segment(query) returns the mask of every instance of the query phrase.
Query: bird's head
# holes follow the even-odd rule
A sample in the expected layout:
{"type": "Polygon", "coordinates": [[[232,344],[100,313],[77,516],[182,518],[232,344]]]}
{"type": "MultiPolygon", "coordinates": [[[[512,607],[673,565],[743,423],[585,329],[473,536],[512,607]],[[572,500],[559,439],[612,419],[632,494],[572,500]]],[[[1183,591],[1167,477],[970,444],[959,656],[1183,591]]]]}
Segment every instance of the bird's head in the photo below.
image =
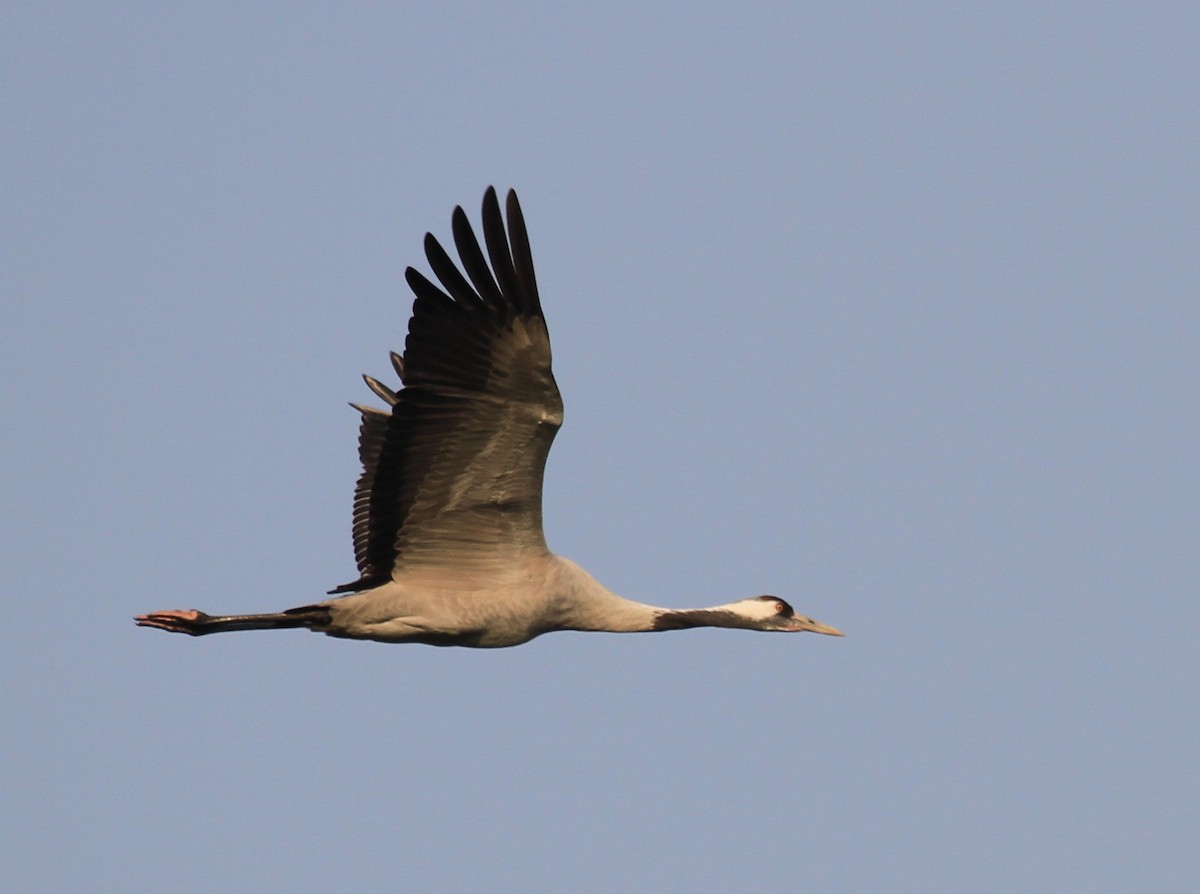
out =
{"type": "Polygon", "coordinates": [[[746,621],[745,627],[758,630],[781,632],[797,632],[806,631],[835,636],[845,636],[842,632],[833,627],[821,623],[813,619],[796,613],[790,604],[776,596],[764,595],[738,601],[722,607],[727,611],[737,615],[746,621]]]}

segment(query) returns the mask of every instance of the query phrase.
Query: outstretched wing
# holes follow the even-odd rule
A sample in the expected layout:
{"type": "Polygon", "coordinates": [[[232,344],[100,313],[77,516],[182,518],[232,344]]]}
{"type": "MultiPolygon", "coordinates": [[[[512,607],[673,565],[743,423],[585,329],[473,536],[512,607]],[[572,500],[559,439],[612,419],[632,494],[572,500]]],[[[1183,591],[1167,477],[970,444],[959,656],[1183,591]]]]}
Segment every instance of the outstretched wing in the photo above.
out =
{"type": "Polygon", "coordinates": [[[531,549],[545,550],[541,503],[544,463],[562,419],[562,402],[552,374],[549,339],[538,296],[527,233],[516,193],[507,195],[507,229],[494,188],[484,195],[482,217],[486,259],[461,207],[454,210],[452,231],[465,276],[434,237],[427,233],[424,250],[441,289],[410,266],[405,277],[416,296],[403,355],[392,357],[403,386],[397,393],[367,376],[367,385],[390,405],[390,411],[362,407],[359,448],[363,468],[355,494],[353,533],[360,578],[330,592],[351,592],[383,584],[402,569],[472,566],[531,549]]]}

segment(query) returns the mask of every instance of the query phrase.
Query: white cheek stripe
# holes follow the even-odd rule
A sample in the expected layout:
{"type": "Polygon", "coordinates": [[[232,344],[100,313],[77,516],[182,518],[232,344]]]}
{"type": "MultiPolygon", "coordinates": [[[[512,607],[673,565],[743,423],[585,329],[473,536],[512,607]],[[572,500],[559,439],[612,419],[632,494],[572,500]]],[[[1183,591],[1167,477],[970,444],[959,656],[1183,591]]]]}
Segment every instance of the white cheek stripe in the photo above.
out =
{"type": "Polygon", "coordinates": [[[747,617],[756,620],[764,620],[777,616],[776,608],[777,602],[772,600],[748,599],[715,607],[716,610],[725,610],[742,617],[747,617]]]}

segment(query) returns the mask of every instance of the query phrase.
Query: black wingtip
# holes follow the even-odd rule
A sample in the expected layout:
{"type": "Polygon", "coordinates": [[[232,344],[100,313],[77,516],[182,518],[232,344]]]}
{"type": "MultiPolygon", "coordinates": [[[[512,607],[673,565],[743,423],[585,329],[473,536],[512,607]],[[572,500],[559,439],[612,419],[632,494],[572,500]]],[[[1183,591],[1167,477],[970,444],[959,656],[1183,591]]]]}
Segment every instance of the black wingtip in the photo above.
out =
{"type": "Polygon", "coordinates": [[[527,303],[526,311],[541,314],[541,308],[528,234],[524,217],[515,188],[508,191],[506,203],[508,238],[515,276],[519,284],[520,291],[527,303]]]}
{"type": "Polygon", "coordinates": [[[497,192],[494,186],[488,186],[483,195],[482,204],[483,210],[485,214],[491,209],[498,211],[500,207],[497,192]]]}

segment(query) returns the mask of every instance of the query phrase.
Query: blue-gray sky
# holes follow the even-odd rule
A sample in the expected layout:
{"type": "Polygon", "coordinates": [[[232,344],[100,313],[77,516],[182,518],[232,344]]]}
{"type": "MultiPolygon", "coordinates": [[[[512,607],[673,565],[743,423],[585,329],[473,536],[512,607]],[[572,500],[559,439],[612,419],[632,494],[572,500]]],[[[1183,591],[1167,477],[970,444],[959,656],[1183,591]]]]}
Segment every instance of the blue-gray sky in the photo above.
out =
{"type": "Polygon", "coordinates": [[[1187,4],[615,4],[7,4],[3,14],[3,625],[3,888],[29,892],[94,891],[1178,891],[1197,874],[1200,472],[1197,12],[1187,4]],[[648,636],[550,635],[513,651],[479,652],[337,641],[296,631],[190,639],[134,628],[132,614],[161,607],[264,612],[306,602],[354,576],[349,524],[360,372],[387,373],[387,350],[401,346],[411,299],[401,277],[428,230],[445,237],[455,203],[473,215],[486,184],[521,192],[568,411],[546,475],[548,540],[621,594],[678,607],[772,592],[849,633],[845,639],[706,631],[648,636]]]}

